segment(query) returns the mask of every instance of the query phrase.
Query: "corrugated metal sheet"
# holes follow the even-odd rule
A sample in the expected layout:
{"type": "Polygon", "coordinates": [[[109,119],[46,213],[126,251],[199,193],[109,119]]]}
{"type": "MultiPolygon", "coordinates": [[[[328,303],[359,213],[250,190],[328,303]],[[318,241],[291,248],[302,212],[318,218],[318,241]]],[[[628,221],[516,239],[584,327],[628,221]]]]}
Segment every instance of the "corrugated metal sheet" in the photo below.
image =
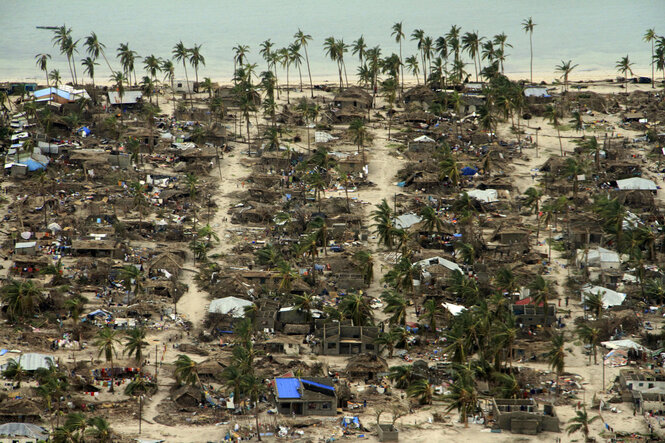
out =
{"type": "Polygon", "coordinates": [[[48,438],[49,433],[43,427],[28,423],[7,423],[0,425],[0,436],[15,437],[21,437],[42,440],[48,438]]]}
{"type": "Polygon", "coordinates": [[[45,354],[33,353],[27,353],[21,355],[18,359],[18,363],[22,366],[24,370],[29,371],[34,371],[38,369],[43,368],[47,369],[49,366],[49,364],[55,364],[53,357],[45,354]]]}
{"type": "Polygon", "coordinates": [[[280,399],[301,398],[301,394],[299,391],[300,385],[300,381],[296,378],[276,378],[275,383],[277,391],[277,398],[280,399]]]}

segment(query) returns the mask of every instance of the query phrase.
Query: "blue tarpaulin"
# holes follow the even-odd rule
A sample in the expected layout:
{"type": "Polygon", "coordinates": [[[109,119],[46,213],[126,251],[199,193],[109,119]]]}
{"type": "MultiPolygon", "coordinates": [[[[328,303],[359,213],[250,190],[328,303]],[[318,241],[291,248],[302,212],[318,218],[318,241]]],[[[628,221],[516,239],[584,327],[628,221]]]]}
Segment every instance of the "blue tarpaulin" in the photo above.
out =
{"type": "Polygon", "coordinates": [[[465,176],[471,176],[477,174],[478,171],[471,167],[467,166],[463,168],[462,167],[461,174],[465,176]]]}
{"type": "Polygon", "coordinates": [[[304,379],[300,380],[302,381],[303,385],[316,387],[332,391],[334,392],[335,390],[334,386],[327,385],[311,381],[304,379]]]}
{"type": "Polygon", "coordinates": [[[27,159],[19,162],[19,163],[27,166],[28,170],[28,171],[32,171],[41,170],[46,168],[46,165],[43,164],[31,158],[27,159]]]}
{"type": "Polygon", "coordinates": [[[276,378],[275,383],[277,390],[277,397],[280,399],[301,398],[301,394],[299,391],[300,385],[300,381],[296,378],[276,378]]]}
{"type": "Polygon", "coordinates": [[[81,134],[85,134],[86,136],[91,134],[91,130],[86,126],[79,128],[76,132],[81,134]]]}

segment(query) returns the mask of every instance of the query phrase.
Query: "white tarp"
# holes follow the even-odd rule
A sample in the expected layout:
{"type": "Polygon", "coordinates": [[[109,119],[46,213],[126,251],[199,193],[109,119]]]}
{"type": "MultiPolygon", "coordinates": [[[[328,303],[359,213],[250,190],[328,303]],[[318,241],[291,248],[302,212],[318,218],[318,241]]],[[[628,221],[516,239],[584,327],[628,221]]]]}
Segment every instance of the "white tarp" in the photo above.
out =
{"type": "Polygon", "coordinates": [[[425,135],[421,135],[423,136],[418,137],[413,140],[414,143],[434,143],[435,141],[435,140],[425,135]]]}
{"type": "Polygon", "coordinates": [[[315,143],[325,143],[337,139],[337,137],[332,136],[332,135],[322,131],[315,131],[315,143]]]}
{"type": "Polygon", "coordinates": [[[406,213],[408,214],[403,214],[393,219],[393,223],[396,228],[401,229],[407,229],[414,225],[422,220],[421,217],[413,213],[406,213]]]}
{"type": "Polygon", "coordinates": [[[418,266],[421,269],[425,271],[431,266],[436,265],[440,265],[452,271],[458,271],[463,273],[463,271],[455,262],[451,261],[439,256],[435,256],[430,258],[421,260],[413,264],[414,267],[418,266]]]}
{"type": "Polygon", "coordinates": [[[638,177],[627,178],[629,179],[616,180],[617,185],[620,190],[648,190],[655,191],[658,189],[655,183],[651,180],[638,177]]]}
{"type": "Polygon", "coordinates": [[[582,288],[582,303],[586,300],[588,293],[595,294],[602,294],[603,307],[606,309],[612,306],[618,306],[622,304],[626,297],[626,294],[617,292],[610,289],[598,286],[587,286],[582,288]]]}
{"type": "Polygon", "coordinates": [[[457,316],[467,309],[466,307],[460,305],[456,305],[451,303],[442,303],[442,306],[450,312],[453,316],[457,316]]]}
{"type": "Polygon", "coordinates": [[[618,253],[601,247],[586,250],[582,249],[578,249],[576,252],[577,265],[588,264],[590,266],[600,267],[604,269],[619,269],[621,262],[620,257],[618,253]]]}
{"type": "Polygon", "coordinates": [[[245,307],[252,306],[252,302],[247,300],[231,296],[229,297],[221,298],[212,300],[208,310],[209,313],[216,313],[230,315],[236,318],[241,318],[245,316],[244,311],[245,307]]]}
{"type": "Polygon", "coordinates": [[[498,194],[497,190],[493,189],[479,190],[481,189],[474,189],[467,192],[468,196],[473,198],[481,202],[488,203],[494,202],[498,201],[498,194]]]}
{"type": "Polygon", "coordinates": [[[632,340],[626,339],[621,340],[617,340],[607,341],[601,342],[601,345],[607,348],[612,350],[617,349],[631,349],[643,351],[647,352],[651,352],[649,349],[637,343],[632,340]]]}

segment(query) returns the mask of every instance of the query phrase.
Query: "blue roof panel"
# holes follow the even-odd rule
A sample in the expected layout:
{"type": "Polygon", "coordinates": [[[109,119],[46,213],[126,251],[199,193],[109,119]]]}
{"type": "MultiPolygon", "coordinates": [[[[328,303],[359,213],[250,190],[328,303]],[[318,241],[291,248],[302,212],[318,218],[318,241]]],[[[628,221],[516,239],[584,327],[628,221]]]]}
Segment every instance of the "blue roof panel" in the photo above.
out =
{"type": "Polygon", "coordinates": [[[303,379],[301,380],[303,384],[313,386],[324,389],[329,390],[334,392],[335,390],[334,386],[331,386],[311,381],[303,379]]]}
{"type": "Polygon", "coordinates": [[[297,378],[276,378],[275,383],[277,390],[277,397],[281,399],[296,398],[301,398],[301,393],[299,392],[300,382],[297,378]]]}

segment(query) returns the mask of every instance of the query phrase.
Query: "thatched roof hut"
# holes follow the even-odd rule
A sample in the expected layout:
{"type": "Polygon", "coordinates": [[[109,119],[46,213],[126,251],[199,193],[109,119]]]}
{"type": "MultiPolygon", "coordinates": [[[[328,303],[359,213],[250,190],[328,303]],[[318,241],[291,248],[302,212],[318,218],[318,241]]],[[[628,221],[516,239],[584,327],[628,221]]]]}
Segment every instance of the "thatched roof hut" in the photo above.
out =
{"type": "Polygon", "coordinates": [[[376,355],[368,353],[360,354],[350,359],[347,365],[346,370],[348,377],[352,379],[373,379],[382,373],[388,372],[388,366],[386,360],[376,355]]]}
{"type": "Polygon", "coordinates": [[[18,422],[35,423],[41,421],[41,412],[39,407],[33,401],[26,399],[9,399],[0,403],[0,422],[4,423],[11,422],[18,422]]]}

